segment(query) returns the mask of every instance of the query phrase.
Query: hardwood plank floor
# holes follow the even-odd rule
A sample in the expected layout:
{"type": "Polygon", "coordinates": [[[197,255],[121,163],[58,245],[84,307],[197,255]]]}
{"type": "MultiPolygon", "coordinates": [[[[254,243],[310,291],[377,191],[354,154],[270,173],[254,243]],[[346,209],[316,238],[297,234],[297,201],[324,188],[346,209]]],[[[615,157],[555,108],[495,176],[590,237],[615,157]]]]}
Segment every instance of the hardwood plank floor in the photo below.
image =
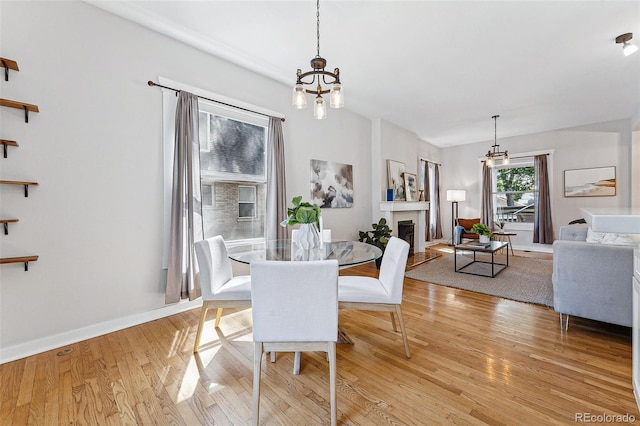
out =
{"type": "MultiPolygon", "coordinates": [[[[355,345],[338,345],[337,357],[338,421],[345,425],[388,425],[462,424],[477,425],[574,425],[579,414],[640,416],[633,396],[631,380],[631,329],[572,317],[568,333],[560,331],[558,315],[550,308],[516,302],[414,280],[405,279],[403,312],[413,358],[405,359],[400,333],[393,332],[387,312],[340,311],[340,323],[355,345]]],[[[44,424],[235,425],[251,424],[252,350],[250,310],[225,310],[219,330],[213,329],[213,311],[203,332],[201,352],[195,356],[192,351],[199,314],[197,309],[71,345],[72,353],[58,356],[56,350],[0,365],[0,425],[44,424]]],[[[271,425],[312,425],[329,423],[328,363],[322,353],[304,353],[300,376],[292,376],[293,354],[278,354],[277,363],[263,362],[261,423],[271,425]]],[[[343,270],[341,274],[377,275],[374,264],[343,270]]],[[[515,254],[550,258],[550,254],[516,252],[515,254]]]]}

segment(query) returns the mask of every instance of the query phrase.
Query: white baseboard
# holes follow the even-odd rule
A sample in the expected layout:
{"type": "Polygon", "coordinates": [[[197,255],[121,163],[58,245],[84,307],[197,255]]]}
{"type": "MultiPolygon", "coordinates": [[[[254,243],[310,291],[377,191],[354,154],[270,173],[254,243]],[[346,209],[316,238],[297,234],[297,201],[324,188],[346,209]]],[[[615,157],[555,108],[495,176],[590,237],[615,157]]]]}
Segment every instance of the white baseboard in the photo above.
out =
{"type": "Polygon", "coordinates": [[[550,245],[546,245],[524,246],[520,246],[516,245],[512,247],[516,250],[545,253],[553,253],[553,247],[550,245]]]}
{"type": "Polygon", "coordinates": [[[202,300],[198,299],[193,301],[184,301],[171,305],[166,306],[150,311],[111,320],[47,337],[30,341],[12,346],[0,348],[0,364],[12,361],[85,340],[165,317],[202,306],[202,300]]]}

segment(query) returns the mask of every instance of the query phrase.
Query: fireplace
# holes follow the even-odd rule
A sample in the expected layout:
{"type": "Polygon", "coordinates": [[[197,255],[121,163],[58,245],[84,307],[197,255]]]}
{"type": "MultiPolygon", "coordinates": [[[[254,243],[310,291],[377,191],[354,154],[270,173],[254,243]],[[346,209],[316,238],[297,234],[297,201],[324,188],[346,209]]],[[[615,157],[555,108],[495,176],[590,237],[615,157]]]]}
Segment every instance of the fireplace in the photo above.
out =
{"type": "Polygon", "coordinates": [[[409,256],[413,256],[414,252],[414,224],[412,220],[405,220],[401,221],[398,221],[397,225],[398,233],[398,238],[405,240],[409,245],[409,256]]]}

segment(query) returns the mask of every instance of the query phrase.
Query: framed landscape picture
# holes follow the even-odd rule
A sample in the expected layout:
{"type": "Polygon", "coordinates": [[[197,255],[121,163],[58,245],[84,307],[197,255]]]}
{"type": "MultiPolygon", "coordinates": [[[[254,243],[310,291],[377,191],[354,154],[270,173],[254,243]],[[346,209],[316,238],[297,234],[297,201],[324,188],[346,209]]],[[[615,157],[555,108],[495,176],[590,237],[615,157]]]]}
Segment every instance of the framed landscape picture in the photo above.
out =
{"type": "Polygon", "coordinates": [[[564,170],[564,197],[584,197],[607,196],[616,196],[616,175],[615,166],[604,167],[564,170]]]}
{"type": "Polygon", "coordinates": [[[417,201],[417,179],[415,174],[409,173],[404,173],[403,178],[404,176],[404,185],[406,197],[406,201],[417,201]]]}
{"type": "Polygon", "coordinates": [[[404,179],[403,175],[405,171],[405,167],[404,163],[387,159],[388,184],[388,188],[393,189],[393,201],[403,201],[406,199],[405,194],[404,183],[404,179]]]}

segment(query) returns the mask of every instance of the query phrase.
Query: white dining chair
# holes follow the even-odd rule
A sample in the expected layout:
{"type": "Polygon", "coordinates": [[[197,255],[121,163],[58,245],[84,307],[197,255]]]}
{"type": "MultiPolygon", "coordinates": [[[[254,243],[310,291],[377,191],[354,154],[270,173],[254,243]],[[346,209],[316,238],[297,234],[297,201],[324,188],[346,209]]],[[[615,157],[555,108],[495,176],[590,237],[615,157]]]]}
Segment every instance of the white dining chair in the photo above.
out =
{"type": "Polygon", "coordinates": [[[401,309],[404,276],[408,256],[409,244],[405,241],[396,237],[391,237],[386,247],[382,260],[378,279],[370,277],[354,276],[339,276],[339,309],[348,309],[382,311],[389,311],[390,313],[393,330],[397,332],[397,328],[394,313],[397,317],[404,344],[406,357],[411,357],[401,309]]]}
{"type": "Polygon", "coordinates": [[[251,263],[252,291],[251,295],[254,349],[253,404],[253,424],[258,425],[260,401],[261,364],[264,352],[322,351],[328,354],[329,364],[331,426],[337,424],[336,396],[336,344],[338,337],[338,260],[293,262],[287,261],[257,261],[251,263]]]}
{"type": "Polygon", "coordinates": [[[208,309],[217,309],[214,327],[218,328],[222,314],[223,308],[251,307],[251,278],[247,275],[233,277],[231,262],[228,255],[224,240],[220,235],[194,243],[199,270],[199,276],[203,302],[194,347],[194,352],[198,352],[200,341],[208,309]]]}

